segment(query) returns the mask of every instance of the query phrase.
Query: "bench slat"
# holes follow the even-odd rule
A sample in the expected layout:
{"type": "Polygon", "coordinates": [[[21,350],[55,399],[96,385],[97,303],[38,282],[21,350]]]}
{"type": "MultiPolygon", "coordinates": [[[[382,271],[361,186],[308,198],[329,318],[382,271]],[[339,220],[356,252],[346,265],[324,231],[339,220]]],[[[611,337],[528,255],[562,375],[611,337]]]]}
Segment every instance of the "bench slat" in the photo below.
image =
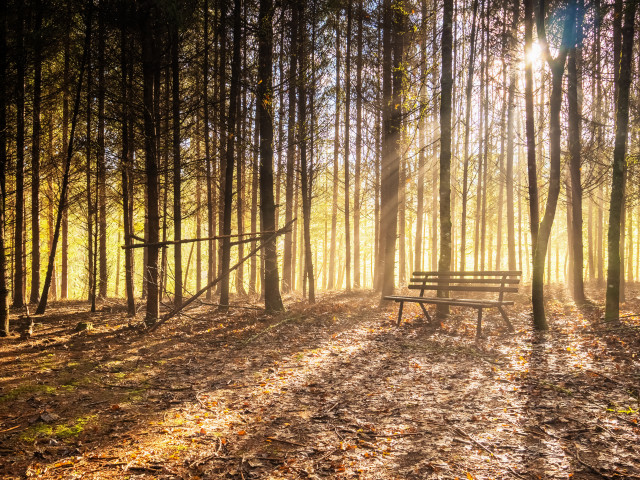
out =
{"type": "Polygon", "coordinates": [[[464,272],[456,271],[445,272],[431,271],[415,271],[412,276],[429,276],[444,277],[459,276],[463,277],[474,276],[482,277],[491,276],[521,276],[523,272],[519,271],[473,271],[469,272],[465,271],[464,272]]]}
{"type": "Polygon", "coordinates": [[[472,286],[450,285],[436,285],[423,284],[415,285],[411,284],[407,287],[412,290],[430,290],[453,291],[475,292],[498,293],[502,292],[509,293],[517,293],[519,288],[515,287],[484,286],[472,286]]]}
{"type": "Polygon", "coordinates": [[[409,283],[430,283],[447,282],[450,284],[511,284],[519,284],[521,279],[513,278],[507,278],[503,280],[499,278],[481,278],[477,279],[465,278],[449,278],[445,279],[439,278],[430,278],[412,277],[409,283]]]}

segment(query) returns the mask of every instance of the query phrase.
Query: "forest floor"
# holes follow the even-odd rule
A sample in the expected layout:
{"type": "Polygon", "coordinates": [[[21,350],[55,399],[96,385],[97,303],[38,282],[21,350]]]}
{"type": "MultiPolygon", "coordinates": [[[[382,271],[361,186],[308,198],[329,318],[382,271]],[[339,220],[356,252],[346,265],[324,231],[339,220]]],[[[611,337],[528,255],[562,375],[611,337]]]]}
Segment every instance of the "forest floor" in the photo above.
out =
{"type": "Polygon", "coordinates": [[[54,302],[46,316],[37,317],[33,337],[0,339],[0,478],[129,479],[281,478],[452,479],[640,478],[639,374],[640,334],[640,285],[629,287],[625,315],[620,326],[602,324],[597,306],[580,311],[559,287],[547,307],[551,328],[545,335],[532,332],[527,294],[522,294],[509,312],[517,332],[509,334],[498,316],[489,310],[484,326],[484,339],[475,339],[475,310],[454,310],[451,318],[437,327],[426,324],[416,305],[408,306],[402,326],[396,327],[397,305],[379,308],[376,293],[324,294],[316,305],[308,306],[298,297],[287,297],[287,312],[272,317],[251,309],[235,309],[224,315],[202,303],[150,333],[140,334],[126,317],[122,305],[105,302],[98,313],[89,314],[86,302],[54,302]],[[79,322],[92,322],[91,330],[74,331],[79,322]]]}

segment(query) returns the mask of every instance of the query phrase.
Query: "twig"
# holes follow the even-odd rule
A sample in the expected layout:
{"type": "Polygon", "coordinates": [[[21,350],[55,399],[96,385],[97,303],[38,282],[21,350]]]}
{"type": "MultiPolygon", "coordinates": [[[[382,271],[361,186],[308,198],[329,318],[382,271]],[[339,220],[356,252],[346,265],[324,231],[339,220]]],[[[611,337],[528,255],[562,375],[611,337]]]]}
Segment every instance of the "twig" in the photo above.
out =
{"type": "Polygon", "coordinates": [[[307,446],[302,444],[283,439],[281,439],[274,437],[266,437],[267,440],[269,440],[278,442],[295,446],[306,448],[307,446]]]}
{"type": "Polygon", "coordinates": [[[582,465],[588,468],[589,470],[605,479],[610,479],[614,478],[610,476],[600,471],[600,470],[593,466],[583,461],[580,457],[578,451],[577,447],[575,453],[574,453],[569,449],[564,450],[567,451],[582,465]]]}
{"type": "MultiPolygon", "coordinates": [[[[455,426],[450,426],[454,431],[466,437],[471,441],[477,446],[490,454],[492,457],[497,458],[491,449],[485,446],[470,435],[459,428],[455,426]]],[[[506,468],[515,476],[521,479],[526,479],[522,475],[518,474],[513,468],[506,464],[506,468]]]]}
{"type": "Polygon", "coordinates": [[[0,433],[4,433],[12,431],[20,427],[21,426],[20,424],[15,426],[14,426],[10,428],[2,430],[0,430],[0,433]]]}

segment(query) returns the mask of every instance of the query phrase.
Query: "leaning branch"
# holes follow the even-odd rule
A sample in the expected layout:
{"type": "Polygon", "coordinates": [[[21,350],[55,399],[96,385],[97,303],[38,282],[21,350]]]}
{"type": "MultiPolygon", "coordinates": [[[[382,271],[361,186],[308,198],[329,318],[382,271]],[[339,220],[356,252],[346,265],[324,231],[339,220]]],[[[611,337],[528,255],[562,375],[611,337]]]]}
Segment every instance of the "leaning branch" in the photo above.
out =
{"type": "Polygon", "coordinates": [[[149,332],[153,331],[170,319],[176,315],[193,302],[209,289],[213,287],[223,279],[228,276],[247,260],[264,248],[264,246],[279,236],[290,230],[290,226],[296,221],[296,217],[280,229],[272,233],[267,237],[261,239],[259,245],[241,259],[233,266],[228,270],[198,291],[181,305],[165,314],[162,318],[145,331],[149,332]]]}
{"type": "MultiPolygon", "coordinates": [[[[233,245],[241,243],[247,243],[267,234],[275,233],[272,231],[266,231],[264,232],[251,232],[239,234],[223,235],[208,237],[191,239],[173,240],[150,243],[141,243],[129,245],[123,245],[120,247],[124,250],[139,248],[154,247],[164,247],[172,245],[218,240],[227,238],[231,238],[247,236],[252,236],[252,238],[233,243],[231,244],[233,245]]],[[[131,237],[135,239],[139,239],[139,237],[131,237]]]]}

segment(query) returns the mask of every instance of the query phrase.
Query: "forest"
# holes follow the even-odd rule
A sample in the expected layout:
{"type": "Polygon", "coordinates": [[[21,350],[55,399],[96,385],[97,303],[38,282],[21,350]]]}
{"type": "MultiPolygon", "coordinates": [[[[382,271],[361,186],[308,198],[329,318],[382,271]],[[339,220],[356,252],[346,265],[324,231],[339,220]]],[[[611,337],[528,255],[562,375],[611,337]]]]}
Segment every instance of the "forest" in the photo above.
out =
{"type": "Polygon", "coordinates": [[[4,478],[516,478],[640,479],[640,359],[640,65],[639,0],[131,0],[7,0],[0,8],[0,392],[0,475],[4,478]]]}

